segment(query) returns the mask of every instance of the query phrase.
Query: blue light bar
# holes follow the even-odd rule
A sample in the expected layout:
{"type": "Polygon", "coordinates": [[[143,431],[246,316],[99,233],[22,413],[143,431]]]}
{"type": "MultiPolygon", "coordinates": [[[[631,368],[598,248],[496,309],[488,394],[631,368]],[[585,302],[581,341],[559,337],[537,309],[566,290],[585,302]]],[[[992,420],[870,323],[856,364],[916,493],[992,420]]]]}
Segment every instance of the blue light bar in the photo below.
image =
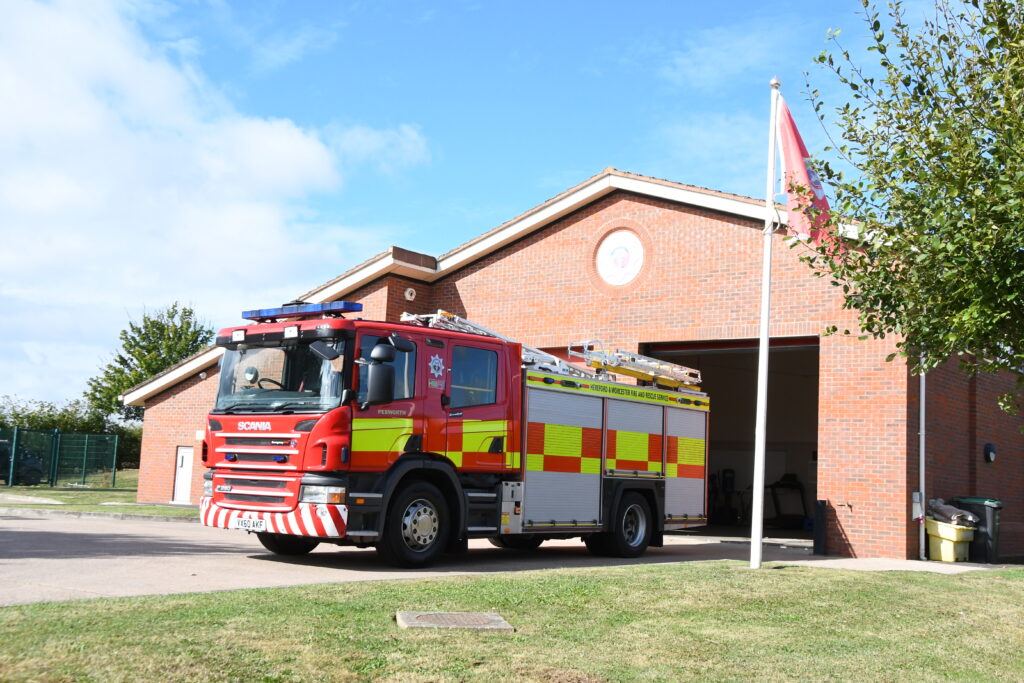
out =
{"type": "Polygon", "coordinates": [[[333,313],[341,313],[358,312],[363,310],[363,304],[347,301],[336,301],[327,303],[315,304],[289,305],[275,308],[259,309],[242,312],[242,318],[255,321],[270,319],[298,317],[309,317],[333,313]]]}

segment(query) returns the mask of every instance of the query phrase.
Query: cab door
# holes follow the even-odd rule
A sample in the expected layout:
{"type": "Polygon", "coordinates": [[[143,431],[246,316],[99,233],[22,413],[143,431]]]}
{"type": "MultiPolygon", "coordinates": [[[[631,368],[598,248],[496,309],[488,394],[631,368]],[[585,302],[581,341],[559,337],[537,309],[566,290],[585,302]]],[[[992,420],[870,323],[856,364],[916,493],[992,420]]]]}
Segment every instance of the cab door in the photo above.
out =
{"type": "Polygon", "coordinates": [[[500,346],[485,342],[449,340],[445,353],[447,382],[446,392],[442,402],[445,412],[446,456],[459,469],[469,471],[503,471],[507,469],[507,454],[510,447],[510,423],[507,373],[502,366],[504,355],[500,346]]]}
{"type": "Polygon", "coordinates": [[[361,407],[367,397],[367,369],[373,347],[387,338],[389,331],[362,327],[356,339],[356,347],[359,361],[354,372],[356,394],[352,423],[352,470],[379,471],[386,469],[404,453],[419,450],[426,426],[422,408],[424,389],[418,375],[421,340],[414,335],[402,335],[415,345],[412,351],[395,353],[395,361],[387,363],[395,367],[394,400],[389,404],[367,406],[364,411],[361,407]]]}

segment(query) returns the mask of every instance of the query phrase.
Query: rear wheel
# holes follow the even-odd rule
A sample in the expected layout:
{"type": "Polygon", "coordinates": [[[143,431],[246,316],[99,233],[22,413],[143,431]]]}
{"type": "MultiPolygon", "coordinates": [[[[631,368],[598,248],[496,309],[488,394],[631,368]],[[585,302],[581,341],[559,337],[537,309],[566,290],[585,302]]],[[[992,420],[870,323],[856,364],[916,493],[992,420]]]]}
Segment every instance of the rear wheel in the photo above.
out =
{"type": "Polygon", "coordinates": [[[264,532],[258,532],[257,536],[261,544],[268,550],[275,554],[282,555],[296,556],[308,554],[319,545],[319,541],[311,538],[264,532]]]}
{"type": "Polygon", "coordinates": [[[489,537],[489,542],[496,547],[500,548],[518,550],[535,550],[543,543],[544,539],[536,535],[502,535],[494,537],[489,537]]]}
{"type": "Polygon", "coordinates": [[[636,492],[628,492],[623,495],[617,510],[614,527],[607,537],[608,551],[613,556],[630,558],[639,556],[645,551],[649,543],[653,529],[652,519],[649,506],[646,499],[640,494],[636,492]]]}
{"type": "Polygon", "coordinates": [[[427,482],[415,482],[400,489],[393,497],[389,506],[382,536],[377,548],[378,553],[387,563],[400,567],[417,568],[429,565],[443,552],[447,544],[450,531],[450,521],[447,503],[438,488],[427,482]]]}

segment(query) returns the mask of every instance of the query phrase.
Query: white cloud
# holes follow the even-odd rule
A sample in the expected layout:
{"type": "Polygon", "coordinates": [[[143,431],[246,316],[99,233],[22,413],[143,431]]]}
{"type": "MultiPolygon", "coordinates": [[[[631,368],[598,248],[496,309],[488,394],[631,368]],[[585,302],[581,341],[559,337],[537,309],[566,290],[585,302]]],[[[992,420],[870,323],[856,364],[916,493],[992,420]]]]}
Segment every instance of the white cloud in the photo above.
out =
{"type": "Polygon", "coordinates": [[[354,165],[371,164],[381,171],[390,173],[398,169],[427,162],[430,158],[429,148],[426,140],[416,125],[402,124],[393,129],[376,129],[362,125],[355,125],[348,127],[333,126],[328,128],[327,136],[331,144],[338,152],[344,165],[354,165]]]}
{"type": "Polygon", "coordinates": [[[297,61],[308,53],[325,49],[335,42],[337,36],[334,30],[305,26],[293,32],[272,34],[264,40],[254,40],[251,45],[253,51],[255,69],[262,71],[272,71],[297,61]]]}
{"type": "Polygon", "coordinates": [[[340,189],[342,162],[348,174],[369,162],[388,170],[427,160],[426,141],[413,125],[386,130],[361,127],[322,134],[283,118],[262,118],[240,113],[205,79],[199,66],[175,61],[201,50],[187,38],[161,49],[143,39],[131,16],[171,10],[142,3],[6,0],[0,30],[0,157],[0,341],[0,393],[55,400],[76,397],[116,348],[118,331],[146,308],[152,311],[176,300],[193,304],[202,317],[216,324],[234,323],[239,310],[283,302],[336,275],[389,243],[387,230],[363,230],[342,226],[310,209],[311,198],[340,189]]]}
{"type": "Polygon", "coordinates": [[[682,181],[745,195],[764,187],[767,141],[767,125],[765,121],[747,113],[711,114],[703,113],[669,122],[659,127],[653,134],[654,146],[664,152],[673,170],[671,176],[682,181]]]}
{"type": "Polygon", "coordinates": [[[760,71],[765,65],[773,63],[773,55],[778,48],[778,35],[771,40],[766,39],[763,28],[741,26],[713,27],[700,30],[685,40],[681,49],[670,52],[665,63],[660,67],[659,74],[673,85],[685,88],[704,91],[726,88],[738,77],[747,76],[752,71],[760,71]]]}
{"type": "Polygon", "coordinates": [[[258,73],[272,72],[300,61],[308,55],[328,50],[338,39],[345,22],[335,18],[322,24],[300,22],[285,26],[280,26],[281,14],[273,13],[271,6],[263,3],[240,3],[230,4],[219,0],[215,0],[208,5],[209,16],[223,36],[236,46],[249,53],[251,70],[258,73]]]}

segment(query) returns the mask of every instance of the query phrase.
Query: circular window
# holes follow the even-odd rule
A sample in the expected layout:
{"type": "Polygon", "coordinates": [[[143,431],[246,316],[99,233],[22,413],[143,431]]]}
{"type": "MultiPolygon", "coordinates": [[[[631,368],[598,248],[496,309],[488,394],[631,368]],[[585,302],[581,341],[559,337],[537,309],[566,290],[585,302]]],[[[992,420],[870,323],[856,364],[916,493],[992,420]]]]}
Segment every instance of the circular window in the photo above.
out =
{"type": "Polygon", "coordinates": [[[643,266],[644,260],[644,248],[637,234],[630,230],[621,229],[610,232],[600,243],[596,255],[596,270],[601,279],[609,285],[618,286],[627,284],[636,278],[643,266]]]}

